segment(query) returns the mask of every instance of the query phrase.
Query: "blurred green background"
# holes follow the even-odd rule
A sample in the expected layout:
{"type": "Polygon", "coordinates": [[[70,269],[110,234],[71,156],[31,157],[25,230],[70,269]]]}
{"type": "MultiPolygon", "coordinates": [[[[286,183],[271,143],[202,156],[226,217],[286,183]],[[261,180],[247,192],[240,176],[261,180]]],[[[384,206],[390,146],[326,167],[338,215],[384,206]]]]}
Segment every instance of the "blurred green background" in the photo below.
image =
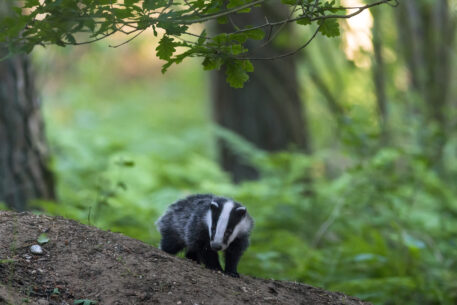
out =
{"type": "MultiPolygon", "coordinates": [[[[456,85],[453,77],[455,50],[453,41],[440,45],[440,29],[427,27],[427,32],[422,33],[424,56],[429,56],[428,48],[444,48],[451,53],[446,64],[451,73],[445,75],[448,93],[445,105],[435,102],[427,90],[440,90],[439,69],[442,64],[434,53],[413,71],[409,62],[415,53],[408,49],[396,14],[403,14],[387,8],[374,24],[370,12],[355,21],[342,21],[342,37],[334,39],[319,37],[298,58],[300,92],[309,126],[313,153],[308,155],[290,151],[272,153],[258,149],[235,134],[216,126],[211,119],[209,80],[210,74],[202,70],[200,60],[188,60],[163,75],[159,72],[161,63],[154,56],[155,42],[149,34],[117,49],[108,46],[122,41],[122,37],[84,47],[40,49],[33,53],[45,118],[47,136],[52,158],[52,168],[56,175],[59,203],[41,201],[34,204],[37,209],[126,234],[156,246],[160,237],[153,223],[171,202],[193,193],[213,193],[232,197],[245,204],[256,222],[251,245],[240,264],[240,273],[261,277],[298,281],[360,297],[376,304],[457,304],[457,178],[456,85]],[[222,137],[260,172],[260,179],[234,184],[217,162],[216,137],[222,137]],[[379,108],[376,78],[382,64],[388,117],[382,117],[379,108]],[[444,118],[445,124],[431,115],[438,106],[444,118]],[[421,75],[425,88],[415,84],[415,73],[421,75]],[[376,42],[383,54],[382,63],[376,56],[376,42]],[[339,106],[332,108],[332,100],[339,106]]],[[[434,1],[422,1],[420,9],[432,16],[434,1]]],[[[296,30],[296,40],[305,40],[311,32],[296,30]]],[[[455,7],[449,6],[455,25],[455,7]]]]}

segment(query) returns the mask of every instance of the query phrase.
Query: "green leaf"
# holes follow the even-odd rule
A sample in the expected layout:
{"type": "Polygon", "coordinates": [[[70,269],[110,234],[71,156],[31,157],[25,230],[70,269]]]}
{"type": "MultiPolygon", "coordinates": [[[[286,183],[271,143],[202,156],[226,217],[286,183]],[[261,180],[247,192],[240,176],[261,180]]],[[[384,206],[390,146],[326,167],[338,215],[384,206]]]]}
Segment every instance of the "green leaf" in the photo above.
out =
{"type": "Polygon", "coordinates": [[[253,72],[254,68],[252,64],[249,60],[231,60],[226,63],[226,79],[230,86],[234,88],[242,88],[244,84],[249,78],[247,72],[253,72]]]}
{"type": "Polygon", "coordinates": [[[98,35],[103,34],[109,29],[111,25],[110,21],[106,21],[100,25],[97,31],[93,34],[94,36],[98,35]]]}
{"type": "Polygon", "coordinates": [[[20,18],[4,17],[0,24],[3,31],[5,31],[3,28],[6,28],[6,31],[7,36],[12,37],[16,37],[20,35],[20,33],[24,28],[28,21],[27,18],[21,17],[20,18]]]}
{"type": "Polygon", "coordinates": [[[204,70],[219,70],[223,62],[224,61],[220,58],[205,57],[204,61],[202,63],[204,70]]]}
{"type": "Polygon", "coordinates": [[[88,30],[91,30],[89,31],[94,32],[95,28],[96,25],[94,20],[92,19],[87,19],[84,23],[88,30]]]}
{"type": "Polygon", "coordinates": [[[250,62],[252,61],[246,60],[241,61],[243,62],[243,66],[246,72],[254,72],[254,67],[252,63],[250,62]]]}
{"type": "Polygon", "coordinates": [[[144,0],[143,4],[143,8],[147,10],[153,10],[166,6],[168,2],[167,0],[144,0]]]}
{"type": "Polygon", "coordinates": [[[177,24],[177,23],[166,21],[159,21],[157,24],[157,26],[164,29],[168,35],[180,35],[184,33],[188,28],[188,26],[182,25],[177,24]]]}
{"type": "Polygon", "coordinates": [[[194,7],[202,9],[200,8],[204,8],[205,5],[204,0],[197,0],[193,2],[194,7]]]}
{"type": "Polygon", "coordinates": [[[238,55],[247,51],[247,49],[243,48],[241,44],[235,44],[231,46],[231,50],[230,50],[232,55],[238,55]]]}
{"type": "Polygon", "coordinates": [[[239,33],[231,34],[229,35],[230,39],[240,43],[245,43],[247,41],[248,37],[248,35],[247,34],[242,32],[243,33],[239,33]]]}
{"type": "MultiPolygon", "coordinates": [[[[229,4],[228,2],[227,7],[229,9],[238,7],[242,5],[246,4],[246,0],[229,0],[229,4]]],[[[250,12],[251,9],[249,8],[245,8],[247,9],[239,10],[238,13],[246,13],[250,12]]]]}
{"type": "Polygon", "coordinates": [[[112,10],[115,16],[120,19],[123,19],[134,16],[133,15],[131,9],[127,8],[125,9],[113,8],[113,10],[112,10]]]}
{"type": "Polygon", "coordinates": [[[197,45],[201,45],[199,46],[203,45],[206,40],[206,30],[204,29],[200,35],[197,42],[197,45]]]}
{"type": "Polygon", "coordinates": [[[246,3],[245,2],[244,0],[229,0],[227,6],[228,9],[234,8],[242,5],[246,3]]]}
{"type": "Polygon", "coordinates": [[[39,0],[26,0],[26,1],[23,7],[26,8],[31,8],[39,5],[39,3],[40,5],[39,0]]]}
{"type": "Polygon", "coordinates": [[[264,38],[265,34],[265,32],[263,30],[259,29],[251,29],[253,30],[246,31],[245,34],[247,34],[249,38],[256,40],[262,40],[264,38]]]}
{"type": "Polygon", "coordinates": [[[217,23],[220,24],[227,24],[228,22],[228,18],[227,16],[224,16],[217,18],[217,23]]]}
{"type": "Polygon", "coordinates": [[[22,8],[18,7],[13,7],[12,9],[17,15],[21,16],[22,14],[22,8]]]}
{"type": "Polygon", "coordinates": [[[310,18],[306,17],[298,20],[297,21],[296,23],[302,25],[307,25],[311,24],[311,22],[310,18]]]}
{"type": "Polygon", "coordinates": [[[280,1],[284,4],[291,5],[295,5],[297,4],[297,0],[282,0],[280,1]]]}
{"type": "Polygon", "coordinates": [[[328,37],[336,37],[340,35],[339,25],[337,20],[335,19],[326,19],[322,20],[319,20],[318,23],[320,27],[319,31],[324,35],[328,37]]]}
{"type": "MultiPolygon", "coordinates": [[[[150,20],[148,16],[141,16],[138,22],[138,29],[143,30],[141,29],[146,29],[150,24],[150,20]]],[[[155,31],[155,36],[157,36],[156,33],[155,31]]]]}
{"type": "Polygon", "coordinates": [[[49,238],[46,233],[41,233],[37,239],[37,242],[40,244],[44,244],[48,242],[49,242],[50,239],[49,238]]]}
{"type": "Polygon", "coordinates": [[[160,41],[159,40],[159,44],[156,49],[156,55],[161,59],[165,60],[169,60],[173,54],[176,50],[175,48],[175,44],[173,39],[165,35],[164,35],[160,41]]]}
{"type": "Polygon", "coordinates": [[[171,60],[167,62],[162,66],[161,71],[161,73],[164,74],[168,69],[174,62],[175,61],[171,60]]]}
{"type": "Polygon", "coordinates": [[[76,44],[76,40],[72,34],[68,34],[65,36],[69,43],[74,44],[76,44]]]}
{"type": "Polygon", "coordinates": [[[219,34],[213,37],[213,40],[215,44],[219,45],[221,44],[225,44],[227,41],[228,35],[226,33],[222,33],[220,34],[219,34]]]}
{"type": "Polygon", "coordinates": [[[124,5],[127,6],[131,6],[138,1],[136,0],[124,0],[124,5]]]}

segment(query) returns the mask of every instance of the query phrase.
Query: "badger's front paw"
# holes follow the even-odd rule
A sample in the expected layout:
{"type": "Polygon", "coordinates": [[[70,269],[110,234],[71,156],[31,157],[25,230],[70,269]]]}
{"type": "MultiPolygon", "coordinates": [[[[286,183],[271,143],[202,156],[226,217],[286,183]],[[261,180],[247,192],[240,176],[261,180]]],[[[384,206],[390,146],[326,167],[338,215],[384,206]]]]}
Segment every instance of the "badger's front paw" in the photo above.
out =
{"type": "Polygon", "coordinates": [[[224,273],[230,276],[235,278],[239,278],[241,276],[236,272],[229,272],[231,271],[227,272],[227,271],[224,273]]]}

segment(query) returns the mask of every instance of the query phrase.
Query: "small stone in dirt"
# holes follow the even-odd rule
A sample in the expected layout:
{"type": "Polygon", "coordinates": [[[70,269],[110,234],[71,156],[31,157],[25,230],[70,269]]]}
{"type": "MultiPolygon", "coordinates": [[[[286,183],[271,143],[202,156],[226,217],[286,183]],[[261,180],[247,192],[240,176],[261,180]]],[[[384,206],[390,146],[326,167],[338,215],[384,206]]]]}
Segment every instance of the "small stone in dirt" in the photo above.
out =
{"type": "Polygon", "coordinates": [[[30,247],[30,249],[31,253],[39,255],[42,255],[43,254],[43,250],[41,246],[39,245],[34,245],[30,247]]]}
{"type": "Polygon", "coordinates": [[[177,303],[178,305],[182,303],[183,302],[179,301],[177,303]]]}
{"type": "Polygon", "coordinates": [[[48,305],[49,303],[48,301],[44,299],[39,299],[41,300],[37,300],[37,305],[48,305]]]}
{"type": "Polygon", "coordinates": [[[242,288],[241,286],[241,290],[246,293],[248,292],[247,288],[243,286],[242,288]]]}

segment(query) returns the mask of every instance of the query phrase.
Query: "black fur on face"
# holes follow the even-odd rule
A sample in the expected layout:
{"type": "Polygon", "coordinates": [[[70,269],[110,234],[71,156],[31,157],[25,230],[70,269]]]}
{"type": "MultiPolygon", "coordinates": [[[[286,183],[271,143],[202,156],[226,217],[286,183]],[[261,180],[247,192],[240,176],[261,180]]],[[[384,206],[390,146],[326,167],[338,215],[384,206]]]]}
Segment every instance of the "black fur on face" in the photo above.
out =
{"type": "Polygon", "coordinates": [[[211,211],[211,216],[212,220],[211,225],[211,233],[210,240],[213,242],[216,231],[217,221],[219,218],[220,214],[222,210],[222,203],[218,203],[216,200],[212,202],[215,202],[216,204],[211,203],[210,207],[211,211]]]}
{"type": "Polygon", "coordinates": [[[240,223],[240,222],[245,215],[246,213],[246,209],[237,209],[241,207],[240,203],[235,203],[234,207],[231,212],[230,215],[226,230],[224,234],[223,243],[227,245],[229,239],[233,232],[233,231],[238,223],[240,223]]]}

